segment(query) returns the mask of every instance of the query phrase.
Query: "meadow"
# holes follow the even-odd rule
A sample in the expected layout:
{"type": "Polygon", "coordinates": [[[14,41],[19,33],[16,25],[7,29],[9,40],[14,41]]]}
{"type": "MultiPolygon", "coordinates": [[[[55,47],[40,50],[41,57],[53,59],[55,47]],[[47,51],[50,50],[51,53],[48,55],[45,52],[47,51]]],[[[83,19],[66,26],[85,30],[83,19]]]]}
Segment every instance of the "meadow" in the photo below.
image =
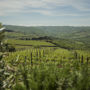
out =
{"type": "Polygon", "coordinates": [[[34,40],[17,40],[11,39],[7,41],[9,44],[18,45],[16,44],[21,45],[26,45],[26,46],[30,45],[35,46],[33,45],[46,46],[56,46],[54,44],[47,42],[40,40],[42,41],[38,40],[40,41],[34,40]]]}
{"type": "Polygon", "coordinates": [[[19,40],[13,39],[9,39],[7,40],[8,44],[13,45],[16,49],[16,50],[29,49],[33,47],[34,48],[48,47],[55,47],[57,46],[49,42],[47,42],[44,40],[19,40]]]}
{"type": "Polygon", "coordinates": [[[4,72],[2,72],[4,80],[3,83],[3,87],[7,90],[89,90],[90,88],[90,76],[89,78],[90,72],[90,62],[89,57],[90,59],[90,53],[88,52],[77,50],[79,51],[70,51],[66,49],[58,48],[47,48],[39,49],[31,48],[31,49],[19,51],[9,53],[7,56],[2,59],[3,63],[3,66],[4,72]]]}

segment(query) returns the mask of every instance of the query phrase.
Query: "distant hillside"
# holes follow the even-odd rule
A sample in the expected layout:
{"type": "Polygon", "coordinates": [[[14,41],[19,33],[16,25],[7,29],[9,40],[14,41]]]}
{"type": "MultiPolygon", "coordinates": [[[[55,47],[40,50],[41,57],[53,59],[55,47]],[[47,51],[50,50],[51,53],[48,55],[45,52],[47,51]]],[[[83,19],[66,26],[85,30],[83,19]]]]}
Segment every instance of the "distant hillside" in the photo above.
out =
{"type": "MultiPolygon", "coordinates": [[[[13,35],[18,36],[20,35],[16,35],[19,33],[21,34],[22,33],[21,37],[22,36],[23,37],[27,37],[28,34],[28,37],[32,38],[36,37],[34,38],[48,36],[48,37],[52,37],[60,39],[62,38],[63,39],[69,40],[73,40],[77,41],[82,42],[89,47],[90,47],[90,27],[80,27],[66,26],[38,26],[32,27],[18,26],[7,25],[5,26],[7,30],[11,32],[12,31],[16,32],[16,34],[12,34],[13,35]]],[[[13,37],[15,36],[11,36],[13,37]]]]}
{"type": "Polygon", "coordinates": [[[5,25],[7,26],[5,26],[7,30],[11,30],[17,32],[23,33],[24,34],[28,34],[39,35],[43,35],[44,33],[44,31],[43,30],[36,27],[31,27],[19,26],[5,25]]]}
{"type": "Polygon", "coordinates": [[[5,26],[7,30],[12,30],[17,32],[21,32],[25,34],[31,34],[39,36],[50,36],[60,38],[67,38],[78,39],[90,37],[90,27],[79,27],[65,26],[42,26],[32,27],[18,26],[7,25],[5,26]]]}

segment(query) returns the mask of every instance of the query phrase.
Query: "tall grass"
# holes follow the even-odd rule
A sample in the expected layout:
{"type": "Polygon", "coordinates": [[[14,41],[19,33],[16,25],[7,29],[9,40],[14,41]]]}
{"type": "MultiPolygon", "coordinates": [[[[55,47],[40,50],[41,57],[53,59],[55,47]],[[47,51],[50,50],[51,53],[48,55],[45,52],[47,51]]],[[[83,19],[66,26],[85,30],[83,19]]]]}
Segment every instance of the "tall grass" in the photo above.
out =
{"type": "MultiPolygon", "coordinates": [[[[6,77],[4,77],[4,79],[7,85],[3,88],[6,90],[42,90],[90,90],[90,61],[89,54],[85,55],[81,53],[78,51],[70,51],[63,49],[51,49],[47,48],[49,49],[33,49],[21,51],[19,51],[12,53],[8,53],[10,54],[1,60],[4,60],[6,64],[5,65],[4,67],[7,68],[7,64],[10,69],[4,71],[7,72],[10,74],[6,77]],[[9,82],[6,81],[9,80],[9,82]],[[9,70],[12,69],[11,71],[9,70]]],[[[5,86],[3,82],[1,87],[5,86]]],[[[2,74],[5,75],[5,73],[2,74]]],[[[1,90],[3,90],[2,88],[1,90]]]]}

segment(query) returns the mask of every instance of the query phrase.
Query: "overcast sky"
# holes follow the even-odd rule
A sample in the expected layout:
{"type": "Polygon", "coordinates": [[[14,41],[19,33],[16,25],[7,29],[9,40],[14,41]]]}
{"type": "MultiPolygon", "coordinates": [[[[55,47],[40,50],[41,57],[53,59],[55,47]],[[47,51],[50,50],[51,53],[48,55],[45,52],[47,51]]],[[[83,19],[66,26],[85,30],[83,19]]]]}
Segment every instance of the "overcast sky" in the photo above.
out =
{"type": "Polygon", "coordinates": [[[50,25],[48,26],[53,25],[57,25],[58,27],[58,25],[62,26],[62,25],[66,26],[70,25],[69,26],[73,25],[76,26],[89,26],[90,24],[90,0],[0,0],[0,22],[4,23],[2,24],[6,24],[23,25],[50,25]]]}

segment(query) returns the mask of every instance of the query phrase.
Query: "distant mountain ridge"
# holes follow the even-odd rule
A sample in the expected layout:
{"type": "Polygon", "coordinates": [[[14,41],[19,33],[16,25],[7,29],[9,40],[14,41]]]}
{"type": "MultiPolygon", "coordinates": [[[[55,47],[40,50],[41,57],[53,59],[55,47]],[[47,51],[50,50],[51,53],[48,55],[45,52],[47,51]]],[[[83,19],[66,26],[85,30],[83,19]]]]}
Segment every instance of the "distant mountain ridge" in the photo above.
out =
{"type": "Polygon", "coordinates": [[[28,34],[35,34],[39,36],[50,36],[60,38],[71,38],[75,39],[76,38],[80,38],[87,37],[88,36],[89,38],[90,34],[90,27],[81,27],[67,26],[36,26],[38,27],[34,26],[36,27],[32,26],[34,27],[29,26],[31,27],[19,26],[7,25],[5,26],[7,30],[12,30],[13,31],[20,32],[28,34]]]}
{"type": "MultiPolygon", "coordinates": [[[[85,27],[86,26],[82,27],[66,26],[34,26],[36,27],[32,26],[33,27],[29,26],[31,27],[20,26],[6,25],[5,26],[6,28],[8,33],[8,37],[11,38],[25,39],[29,40],[31,39],[35,39],[37,40],[41,38],[39,37],[43,38],[47,37],[54,40],[55,38],[55,43],[57,43],[59,45],[63,46],[68,43],[68,45],[70,44],[74,44],[71,46],[75,47],[73,46],[77,47],[77,45],[80,45],[81,48],[82,44],[84,46],[90,48],[90,28],[89,26],[85,27]],[[62,42],[62,45],[61,44],[62,42]]],[[[65,46],[67,48],[66,45],[65,46]]]]}

